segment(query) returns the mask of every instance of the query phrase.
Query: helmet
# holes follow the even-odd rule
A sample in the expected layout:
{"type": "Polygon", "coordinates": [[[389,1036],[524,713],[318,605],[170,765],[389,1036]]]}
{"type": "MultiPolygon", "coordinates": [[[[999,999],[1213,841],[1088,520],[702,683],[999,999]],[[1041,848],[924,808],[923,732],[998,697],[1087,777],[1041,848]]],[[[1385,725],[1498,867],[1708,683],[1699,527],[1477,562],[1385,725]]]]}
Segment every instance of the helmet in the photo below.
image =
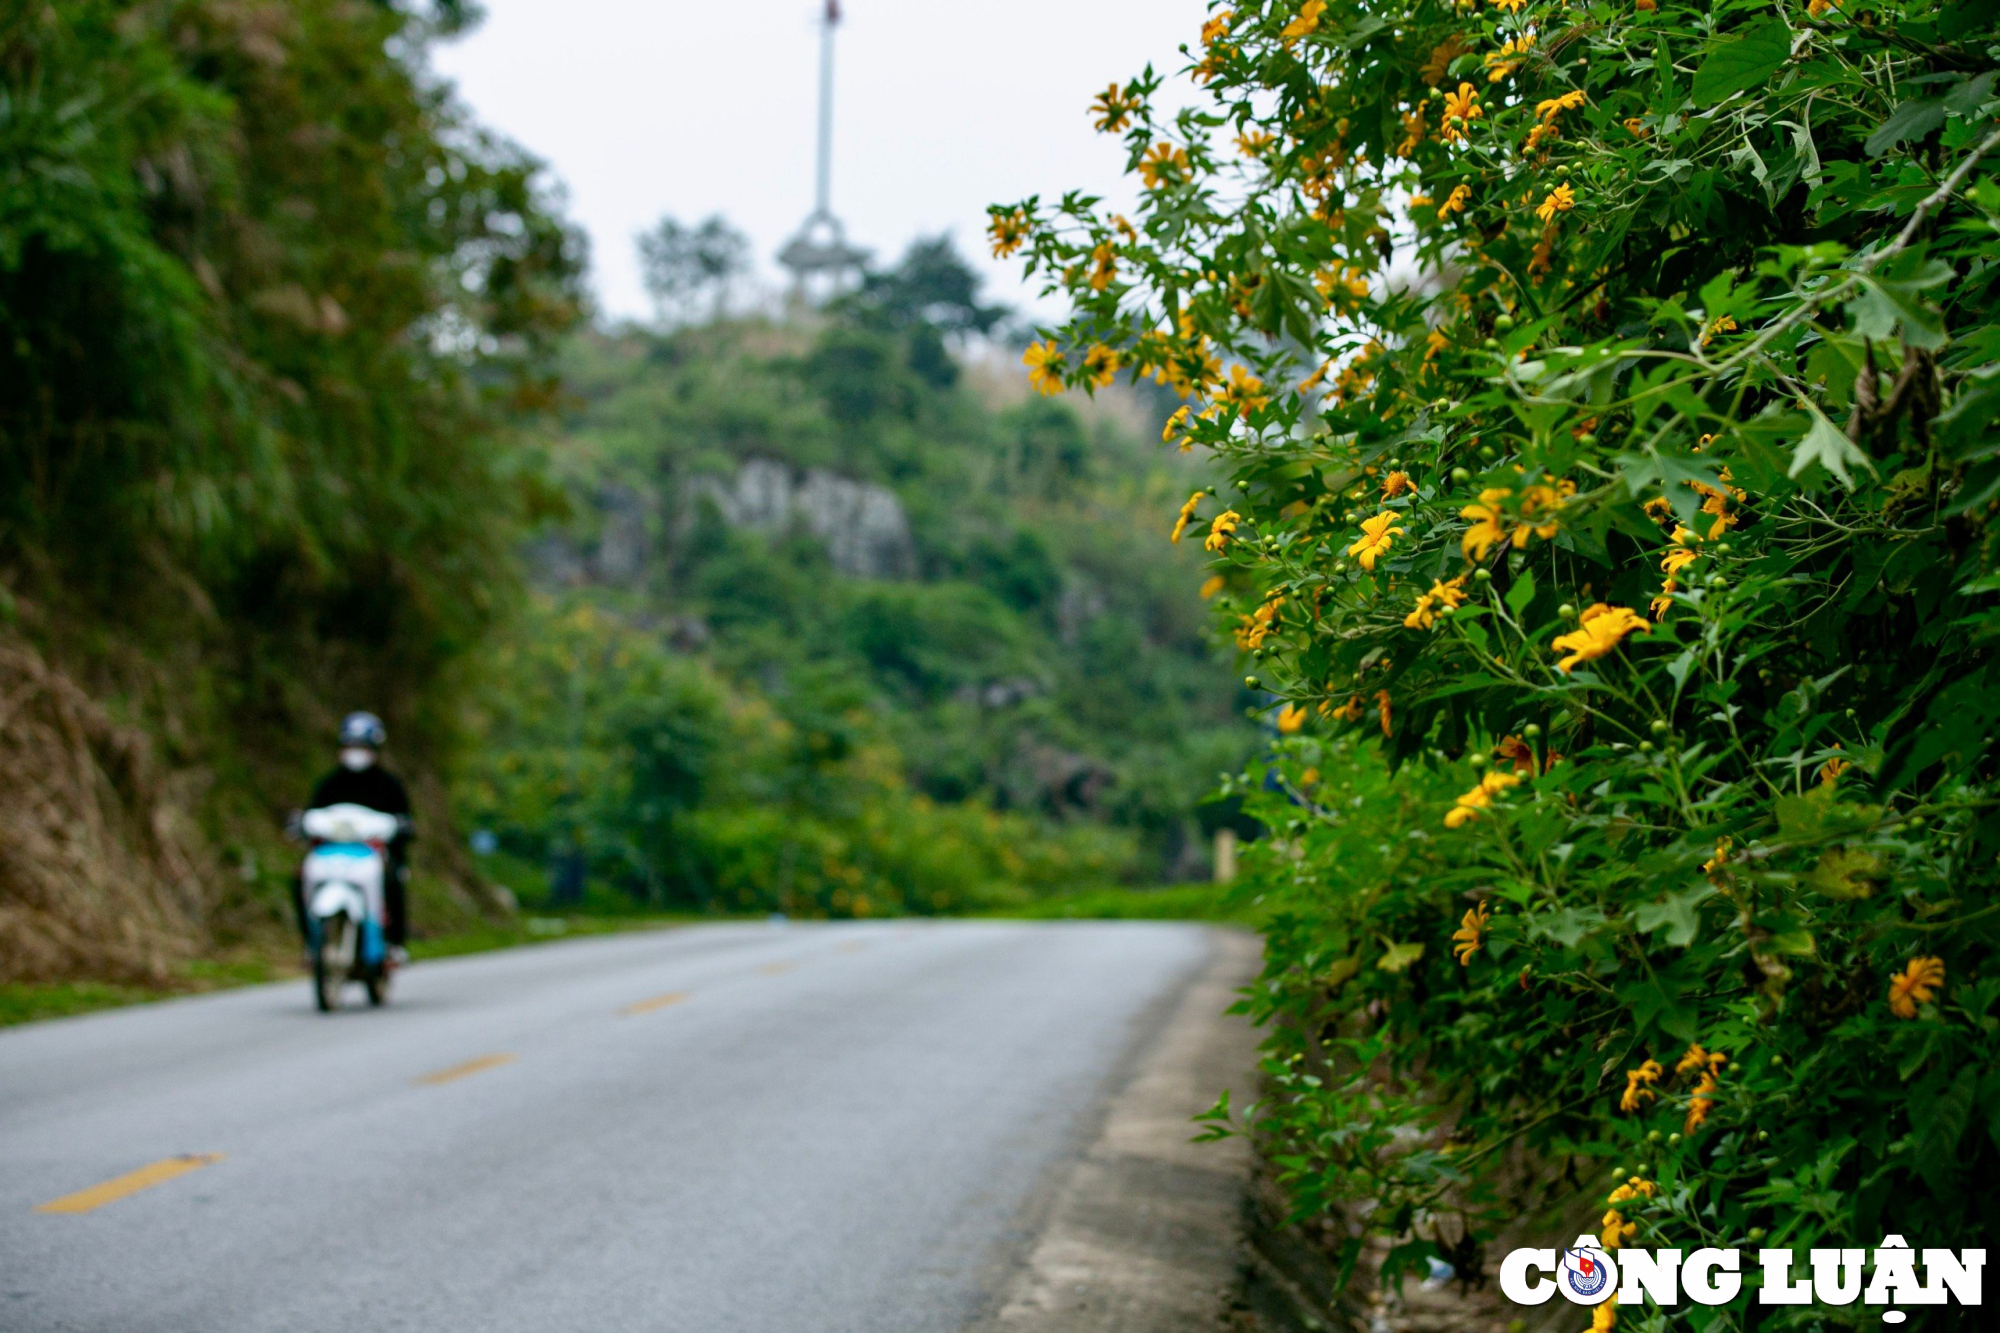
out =
{"type": "Polygon", "coordinates": [[[345,716],[340,728],[339,739],[342,746],[362,746],[378,749],[386,742],[386,730],[380,718],[370,712],[358,711],[345,716]]]}

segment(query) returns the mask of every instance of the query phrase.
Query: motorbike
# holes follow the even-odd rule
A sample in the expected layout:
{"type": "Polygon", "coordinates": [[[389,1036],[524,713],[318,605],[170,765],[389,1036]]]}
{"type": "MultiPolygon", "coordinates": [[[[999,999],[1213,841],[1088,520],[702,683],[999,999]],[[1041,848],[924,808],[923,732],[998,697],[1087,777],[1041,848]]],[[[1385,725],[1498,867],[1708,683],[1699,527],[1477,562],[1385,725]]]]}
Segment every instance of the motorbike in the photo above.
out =
{"type": "Polygon", "coordinates": [[[298,824],[309,845],[301,876],[316,1005],[322,1013],[340,1009],[347,982],[360,981],[372,1007],[387,1003],[393,969],[384,930],[388,845],[402,830],[403,818],[354,804],[338,804],[305,811],[298,824]]]}

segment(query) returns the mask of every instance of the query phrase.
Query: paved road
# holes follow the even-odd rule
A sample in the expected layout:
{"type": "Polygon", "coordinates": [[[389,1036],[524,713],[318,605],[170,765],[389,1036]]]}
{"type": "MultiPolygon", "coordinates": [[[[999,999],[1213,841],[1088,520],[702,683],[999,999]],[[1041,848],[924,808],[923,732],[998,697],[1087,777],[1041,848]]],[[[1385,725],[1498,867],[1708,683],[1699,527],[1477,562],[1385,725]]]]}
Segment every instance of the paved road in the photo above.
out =
{"type": "Polygon", "coordinates": [[[1138,923],[888,923],[720,926],[558,943],[410,968],[390,1009],[316,1015],[301,981],[0,1032],[0,1330],[153,1333],[360,1329],[862,1333],[960,1329],[987,1312],[1029,1241],[1039,1190],[1088,1137],[1115,1080],[1216,946],[1200,927],[1138,923]]]}

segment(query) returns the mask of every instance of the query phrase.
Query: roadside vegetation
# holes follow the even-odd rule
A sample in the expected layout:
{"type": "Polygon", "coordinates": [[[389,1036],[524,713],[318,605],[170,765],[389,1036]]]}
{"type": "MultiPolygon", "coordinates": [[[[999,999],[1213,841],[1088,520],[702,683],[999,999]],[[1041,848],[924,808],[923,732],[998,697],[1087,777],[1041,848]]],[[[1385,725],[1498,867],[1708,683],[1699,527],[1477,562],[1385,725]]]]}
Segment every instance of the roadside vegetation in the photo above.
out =
{"type": "MultiPolygon", "coordinates": [[[[1268,966],[1248,1005],[1267,1026],[1268,1093],[1246,1117],[1295,1207],[1345,1264],[1382,1243],[1391,1279],[1439,1255],[1473,1279],[1501,1234],[1651,1246],[1867,1246],[1916,1228],[1930,1245],[1978,1245],[2000,1201],[2000,1015],[1995,635],[2000,218],[1999,35],[1988,7],[1925,3],[1282,3],[1218,6],[1187,54],[1206,105],[1157,118],[1155,73],[1104,90],[1091,114],[1126,146],[1142,202],[1128,218],[1077,195],[995,207],[992,240],[1072,298],[1074,317],[1028,353],[1045,386],[1087,391],[1119,374],[1165,382],[1187,400],[1170,428],[1229,470],[1214,492],[1192,489],[1181,520],[1227,587],[1215,602],[1254,682],[1283,700],[1282,743],[1233,786],[1268,832],[1245,862],[1270,907],[1268,966]]],[[[1745,1327],[1743,1310],[1604,1308],[1595,1327],[1745,1327]]],[[[1824,1310],[1770,1307],[1756,1328],[1821,1328],[1824,1310]]]]}

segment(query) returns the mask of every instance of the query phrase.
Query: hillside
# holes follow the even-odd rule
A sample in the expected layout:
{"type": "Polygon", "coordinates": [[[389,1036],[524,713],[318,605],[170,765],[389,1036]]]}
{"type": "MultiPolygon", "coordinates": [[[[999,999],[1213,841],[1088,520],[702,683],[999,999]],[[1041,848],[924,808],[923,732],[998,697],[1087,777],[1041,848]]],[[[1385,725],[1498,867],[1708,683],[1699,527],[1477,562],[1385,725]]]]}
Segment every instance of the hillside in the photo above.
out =
{"type": "MultiPolygon", "coordinates": [[[[1017,366],[961,362],[944,349],[948,310],[898,324],[884,309],[950,252],[921,246],[902,266],[832,313],[789,321],[726,320],[663,335],[633,329],[575,338],[562,363],[571,403],[551,459],[568,504],[528,547],[534,608],[502,654],[462,805],[522,868],[553,865],[572,891],[583,871],[642,900],[829,911],[962,907],[1021,883],[1157,879],[1205,871],[1201,801],[1218,770],[1240,762],[1248,734],[1205,633],[1193,551],[1166,562],[1163,523],[1202,476],[1156,442],[1164,407],[1129,394],[1078,407],[1029,394],[1017,366]]],[[[542,891],[535,875],[515,875],[524,895],[542,891]]]]}

